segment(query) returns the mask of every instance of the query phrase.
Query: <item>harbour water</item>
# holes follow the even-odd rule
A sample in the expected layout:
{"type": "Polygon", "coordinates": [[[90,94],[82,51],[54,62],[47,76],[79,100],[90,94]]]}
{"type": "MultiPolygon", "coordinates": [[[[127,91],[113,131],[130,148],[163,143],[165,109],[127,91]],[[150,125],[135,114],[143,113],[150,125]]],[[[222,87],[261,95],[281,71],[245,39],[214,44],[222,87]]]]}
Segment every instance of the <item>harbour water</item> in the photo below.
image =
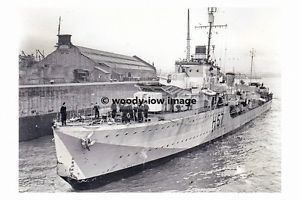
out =
{"type": "MultiPolygon", "coordinates": [[[[192,152],[176,157],[168,162],[153,168],[144,170],[140,173],[128,178],[117,181],[96,189],[84,192],[281,192],[281,132],[280,128],[281,122],[280,78],[269,78],[264,80],[265,85],[269,86],[274,93],[274,98],[271,110],[245,125],[245,126],[231,134],[203,146],[192,152]]],[[[53,136],[47,136],[27,142],[19,142],[19,192],[75,192],[69,185],[56,175],[56,161],[54,143],[52,140],[53,136]]]]}

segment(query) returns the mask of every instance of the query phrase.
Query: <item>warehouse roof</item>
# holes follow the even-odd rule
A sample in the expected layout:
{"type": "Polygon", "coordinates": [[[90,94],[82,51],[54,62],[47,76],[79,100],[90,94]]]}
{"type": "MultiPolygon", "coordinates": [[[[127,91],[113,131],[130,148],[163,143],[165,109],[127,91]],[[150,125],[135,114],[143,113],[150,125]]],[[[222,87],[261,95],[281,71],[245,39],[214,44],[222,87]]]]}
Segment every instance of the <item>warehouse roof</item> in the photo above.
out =
{"type": "Polygon", "coordinates": [[[79,46],[75,46],[80,50],[81,54],[91,59],[97,63],[106,65],[107,66],[114,69],[117,68],[129,69],[146,70],[155,70],[155,68],[151,65],[135,56],[132,56],[134,57],[114,53],[98,50],[88,48],[79,46]]]}

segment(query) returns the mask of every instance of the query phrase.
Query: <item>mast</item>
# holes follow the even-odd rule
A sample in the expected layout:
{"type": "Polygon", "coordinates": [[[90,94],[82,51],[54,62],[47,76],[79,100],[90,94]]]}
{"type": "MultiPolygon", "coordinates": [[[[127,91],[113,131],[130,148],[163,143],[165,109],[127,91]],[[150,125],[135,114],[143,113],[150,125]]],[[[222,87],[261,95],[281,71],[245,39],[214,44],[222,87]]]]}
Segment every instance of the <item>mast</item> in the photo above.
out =
{"type": "Polygon", "coordinates": [[[58,34],[56,35],[60,35],[61,21],[61,16],[59,16],[59,20],[58,29],[58,34]]]}
{"type": "Polygon", "coordinates": [[[253,48],[250,50],[251,62],[251,66],[250,79],[250,84],[252,82],[252,78],[253,64],[253,59],[255,55],[255,50],[253,48]]]}
{"type": "Polygon", "coordinates": [[[227,48],[225,48],[225,54],[223,63],[224,73],[225,75],[226,71],[226,62],[227,56],[226,58],[227,54],[227,48]]]}
{"type": "Polygon", "coordinates": [[[209,17],[208,20],[209,26],[208,39],[207,54],[207,58],[209,61],[210,55],[210,49],[211,41],[212,31],[211,33],[212,29],[212,26],[214,22],[214,17],[213,12],[214,14],[217,10],[218,9],[214,7],[210,7],[209,9],[208,7],[208,13],[209,17]]]}
{"type": "Polygon", "coordinates": [[[214,13],[218,12],[216,7],[209,7],[208,10],[208,21],[209,25],[207,26],[195,26],[195,28],[207,28],[209,29],[208,36],[207,54],[207,60],[209,60],[210,56],[211,41],[212,37],[212,29],[215,28],[220,28],[227,27],[227,24],[223,25],[214,25],[214,13]]]}
{"type": "Polygon", "coordinates": [[[187,40],[186,59],[188,62],[190,59],[190,39],[191,41],[190,36],[190,21],[189,10],[188,8],[187,23],[187,40]]]}

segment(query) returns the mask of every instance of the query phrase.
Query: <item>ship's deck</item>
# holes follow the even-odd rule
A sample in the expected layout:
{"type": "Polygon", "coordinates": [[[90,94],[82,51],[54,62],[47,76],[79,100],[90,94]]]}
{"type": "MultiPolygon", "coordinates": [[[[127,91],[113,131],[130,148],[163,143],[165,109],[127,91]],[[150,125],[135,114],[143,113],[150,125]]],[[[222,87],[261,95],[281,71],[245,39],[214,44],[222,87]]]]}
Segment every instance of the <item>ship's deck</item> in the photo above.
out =
{"type": "MultiPolygon", "coordinates": [[[[110,123],[106,115],[103,116],[96,120],[93,116],[86,116],[79,118],[74,118],[67,120],[67,124],[66,127],[76,127],[80,126],[89,129],[112,129],[110,128],[117,129],[121,129],[127,127],[140,127],[154,123],[160,122],[164,124],[164,121],[177,120],[197,114],[203,113],[212,110],[210,111],[228,106],[229,105],[222,105],[224,106],[219,106],[213,109],[209,107],[205,107],[196,109],[188,110],[177,112],[169,112],[153,113],[149,113],[147,120],[146,122],[145,118],[142,122],[139,122],[134,120],[130,120],[130,122],[124,123],[121,122],[121,113],[117,114],[116,121],[110,123]]],[[[251,109],[247,108],[246,110],[241,110],[239,113],[235,113],[230,116],[235,117],[239,115],[249,111],[256,108],[254,107],[251,109]]],[[[56,122],[56,126],[60,127],[64,127],[60,123],[56,122]]]]}
{"type": "MultiPolygon", "coordinates": [[[[116,121],[114,122],[108,122],[107,118],[105,119],[102,118],[96,119],[92,116],[86,116],[83,118],[74,118],[67,120],[67,127],[74,126],[80,126],[93,129],[94,128],[101,128],[105,129],[109,127],[112,128],[122,128],[130,126],[136,127],[143,126],[150,123],[156,123],[160,121],[163,123],[165,121],[180,119],[193,115],[205,112],[211,110],[215,110],[208,107],[205,108],[202,108],[190,110],[187,110],[179,112],[169,112],[153,113],[149,113],[148,120],[146,121],[145,119],[141,122],[136,121],[131,119],[129,123],[122,123],[120,113],[119,113],[116,121]]],[[[56,122],[56,126],[61,127],[63,127],[60,123],[56,122]]]]}

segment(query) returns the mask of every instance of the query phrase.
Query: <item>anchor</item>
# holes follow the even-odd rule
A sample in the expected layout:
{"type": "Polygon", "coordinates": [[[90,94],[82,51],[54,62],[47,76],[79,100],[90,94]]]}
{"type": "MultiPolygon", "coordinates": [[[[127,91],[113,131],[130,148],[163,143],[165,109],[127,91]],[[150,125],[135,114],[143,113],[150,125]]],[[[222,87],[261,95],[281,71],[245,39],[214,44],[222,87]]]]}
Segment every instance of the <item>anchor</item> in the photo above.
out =
{"type": "Polygon", "coordinates": [[[95,140],[91,140],[91,138],[94,133],[93,132],[89,134],[86,138],[82,138],[81,140],[81,144],[83,148],[88,150],[89,152],[90,150],[90,146],[94,145],[96,141],[95,140]]]}

